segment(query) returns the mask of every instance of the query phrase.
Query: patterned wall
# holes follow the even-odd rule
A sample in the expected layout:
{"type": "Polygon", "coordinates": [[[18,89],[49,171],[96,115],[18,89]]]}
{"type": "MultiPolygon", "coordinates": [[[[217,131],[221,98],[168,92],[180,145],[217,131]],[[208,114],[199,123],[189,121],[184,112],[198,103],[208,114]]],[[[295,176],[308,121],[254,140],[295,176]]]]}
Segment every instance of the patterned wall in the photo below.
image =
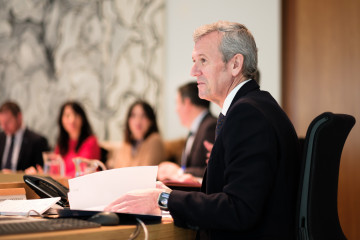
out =
{"type": "Polygon", "coordinates": [[[161,120],[162,112],[161,100],[163,95],[164,57],[165,0],[25,0],[0,0],[0,103],[8,99],[16,100],[22,107],[26,124],[33,129],[47,136],[50,143],[54,144],[57,133],[56,121],[60,106],[66,100],[73,99],[82,102],[99,140],[122,140],[122,130],[127,107],[137,98],[143,98],[150,102],[157,111],[158,119],[161,120]]]}

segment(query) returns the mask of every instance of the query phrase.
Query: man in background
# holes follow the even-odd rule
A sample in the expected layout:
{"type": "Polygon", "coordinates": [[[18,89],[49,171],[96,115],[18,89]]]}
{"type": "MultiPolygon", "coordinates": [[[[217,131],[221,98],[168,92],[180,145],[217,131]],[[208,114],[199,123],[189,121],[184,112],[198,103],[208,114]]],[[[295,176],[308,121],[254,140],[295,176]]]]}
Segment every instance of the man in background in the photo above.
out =
{"type": "Polygon", "coordinates": [[[182,125],[189,129],[189,133],[182,153],[180,167],[178,164],[170,162],[164,162],[159,165],[158,175],[158,179],[162,181],[164,180],[187,181],[201,181],[206,168],[207,150],[204,146],[204,140],[213,143],[215,139],[215,130],[217,119],[213,116],[211,114],[209,110],[210,102],[199,98],[197,84],[196,82],[190,82],[179,87],[178,90],[176,102],[177,106],[177,111],[182,125]]]}
{"type": "Polygon", "coordinates": [[[3,173],[9,172],[24,171],[29,168],[38,165],[43,166],[42,152],[50,149],[46,138],[30,130],[23,125],[23,117],[20,108],[17,103],[11,101],[7,101],[0,106],[0,124],[2,131],[0,134],[0,168],[3,173]]]}

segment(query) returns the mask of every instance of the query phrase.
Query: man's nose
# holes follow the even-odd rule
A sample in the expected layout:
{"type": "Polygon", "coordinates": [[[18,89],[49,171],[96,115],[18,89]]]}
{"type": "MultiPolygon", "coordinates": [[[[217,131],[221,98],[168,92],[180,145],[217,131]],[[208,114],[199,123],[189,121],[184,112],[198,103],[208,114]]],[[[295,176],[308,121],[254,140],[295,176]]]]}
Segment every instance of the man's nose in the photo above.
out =
{"type": "Polygon", "coordinates": [[[200,75],[201,73],[198,67],[197,67],[196,63],[194,63],[191,69],[191,73],[190,71],[191,76],[192,76],[196,77],[200,75]]]}

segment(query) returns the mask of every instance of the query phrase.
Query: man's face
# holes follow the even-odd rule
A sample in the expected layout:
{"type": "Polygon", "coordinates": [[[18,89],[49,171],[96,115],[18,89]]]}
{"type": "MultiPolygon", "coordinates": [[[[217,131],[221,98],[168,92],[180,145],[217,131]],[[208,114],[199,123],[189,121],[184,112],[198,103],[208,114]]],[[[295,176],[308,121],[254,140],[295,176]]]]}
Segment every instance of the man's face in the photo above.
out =
{"type": "Polygon", "coordinates": [[[221,52],[219,51],[219,47],[220,41],[222,36],[217,32],[213,32],[209,34],[204,36],[199,40],[195,44],[194,49],[192,54],[192,58],[194,63],[191,71],[191,75],[197,78],[198,87],[199,91],[199,97],[213,102],[219,105],[222,104],[226,97],[229,92],[232,77],[231,72],[228,67],[223,61],[221,52]]]}
{"type": "Polygon", "coordinates": [[[0,125],[4,132],[8,135],[12,135],[19,129],[20,129],[22,122],[22,116],[20,112],[17,116],[15,116],[9,111],[4,111],[0,113],[0,125]]]}

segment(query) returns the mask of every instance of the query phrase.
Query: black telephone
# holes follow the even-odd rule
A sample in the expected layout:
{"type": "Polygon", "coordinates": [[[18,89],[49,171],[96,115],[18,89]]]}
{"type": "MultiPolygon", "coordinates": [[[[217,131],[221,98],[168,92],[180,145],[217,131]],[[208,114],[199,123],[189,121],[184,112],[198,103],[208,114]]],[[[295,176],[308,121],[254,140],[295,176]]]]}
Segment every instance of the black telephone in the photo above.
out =
{"type": "Polygon", "coordinates": [[[24,175],[23,178],[24,182],[32,189],[42,198],[56,197],[60,197],[61,199],[56,203],[63,207],[67,207],[69,206],[67,194],[69,191],[69,189],[54,179],[49,176],[29,175],[24,175]]]}

